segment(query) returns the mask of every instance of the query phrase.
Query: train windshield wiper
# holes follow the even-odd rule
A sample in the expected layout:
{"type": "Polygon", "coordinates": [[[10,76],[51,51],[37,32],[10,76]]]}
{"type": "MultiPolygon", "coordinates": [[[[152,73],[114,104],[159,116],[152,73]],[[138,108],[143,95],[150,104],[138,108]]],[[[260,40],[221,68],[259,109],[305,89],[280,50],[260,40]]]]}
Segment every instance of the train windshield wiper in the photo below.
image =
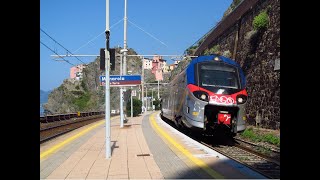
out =
{"type": "Polygon", "coordinates": [[[217,87],[224,87],[222,86],[211,84],[202,84],[202,86],[206,86],[217,87]]]}
{"type": "Polygon", "coordinates": [[[226,88],[239,89],[237,87],[231,86],[215,85],[211,84],[202,84],[202,86],[206,86],[215,87],[222,88],[226,88]]]}

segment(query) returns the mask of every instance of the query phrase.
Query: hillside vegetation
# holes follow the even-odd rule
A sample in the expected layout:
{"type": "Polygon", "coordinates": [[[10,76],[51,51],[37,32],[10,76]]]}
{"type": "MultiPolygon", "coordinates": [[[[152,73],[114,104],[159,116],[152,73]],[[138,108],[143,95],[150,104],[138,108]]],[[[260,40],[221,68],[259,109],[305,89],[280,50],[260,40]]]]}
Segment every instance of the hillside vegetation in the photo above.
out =
{"type": "MultiPolygon", "coordinates": [[[[98,57],[92,62],[86,65],[87,67],[83,69],[83,78],[78,81],[74,79],[65,79],[61,85],[53,90],[50,94],[48,98],[48,102],[43,106],[47,110],[54,113],[67,113],[81,111],[105,111],[105,90],[104,86],[100,86],[100,81],[99,79],[100,75],[104,75],[104,72],[100,71],[100,58],[98,57]]],[[[132,72],[132,74],[141,74],[142,66],[142,60],[138,57],[127,57],[127,70],[132,72]]],[[[119,109],[119,105],[120,99],[119,95],[120,89],[117,87],[110,87],[110,109],[119,109]]],[[[151,72],[151,70],[145,70],[145,82],[155,82],[154,76],[151,72]]],[[[120,75],[120,57],[116,57],[116,67],[115,71],[110,72],[111,75],[120,75]]],[[[128,55],[135,55],[137,54],[133,49],[129,49],[128,55]]],[[[128,89],[124,95],[125,99],[129,98],[130,91],[128,89]]],[[[116,51],[118,54],[121,48],[116,48],[116,51]]],[[[137,90],[140,88],[136,87],[132,88],[137,90]]]]}

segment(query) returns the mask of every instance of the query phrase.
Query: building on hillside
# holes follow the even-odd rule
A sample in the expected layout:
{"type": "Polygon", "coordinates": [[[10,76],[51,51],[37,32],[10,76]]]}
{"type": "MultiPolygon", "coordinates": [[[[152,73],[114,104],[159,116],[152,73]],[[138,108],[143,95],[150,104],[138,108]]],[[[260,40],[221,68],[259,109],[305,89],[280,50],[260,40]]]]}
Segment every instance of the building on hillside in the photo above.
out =
{"type": "Polygon", "coordinates": [[[169,67],[170,71],[174,70],[176,67],[176,65],[174,64],[173,64],[169,65],[169,67]]]}
{"type": "Polygon", "coordinates": [[[162,59],[162,56],[156,55],[153,57],[152,66],[152,73],[156,73],[154,72],[158,70],[163,70],[166,65],[166,60],[162,59]]]}
{"type": "Polygon", "coordinates": [[[87,66],[84,64],[79,64],[81,65],[77,65],[70,68],[70,79],[74,79],[78,80],[82,79],[82,73],[83,69],[87,66]]]}
{"type": "Polygon", "coordinates": [[[171,65],[166,66],[163,68],[163,72],[166,73],[171,71],[175,69],[181,61],[182,60],[176,60],[175,59],[174,64],[169,64],[171,65]]]}
{"type": "Polygon", "coordinates": [[[161,81],[159,80],[163,80],[163,78],[162,74],[163,70],[166,65],[166,60],[162,59],[162,56],[156,55],[153,57],[152,66],[152,73],[156,75],[155,76],[156,80],[161,81]]]}
{"type": "Polygon", "coordinates": [[[175,65],[175,69],[181,61],[182,60],[175,60],[174,65],[175,65]]]}
{"type": "Polygon", "coordinates": [[[144,58],[143,61],[143,68],[146,69],[152,69],[152,62],[153,60],[148,58],[144,58]]]}
{"type": "Polygon", "coordinates": [[[166,73],[170,72],[170,68],[169,70],[170,67],[166,65],[166,66],[163,67],[163,72],[166,73]]]}

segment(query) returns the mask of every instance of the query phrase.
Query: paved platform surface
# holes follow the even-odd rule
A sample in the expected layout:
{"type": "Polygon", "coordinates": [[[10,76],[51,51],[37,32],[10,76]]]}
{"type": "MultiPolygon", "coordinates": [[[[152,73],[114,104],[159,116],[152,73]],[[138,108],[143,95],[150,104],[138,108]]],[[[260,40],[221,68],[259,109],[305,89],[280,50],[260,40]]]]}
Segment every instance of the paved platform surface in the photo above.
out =
{"type": "Polygon", "coordinates": [[[105,159],[105,121],[101,120],[90,125],[85,126],[40,145],[40,179],[221,179],[223,178],[232,179],[264,178],[261,175],[250,172],[244,168],[232,162],[220,155],[215,154],[199,145],[186,137],[180,135],[167,125],[159,120],[158,112],[149,113],[136,117],[130,118],[123,128],[120,128],[119,116],[111,118],[111,149],[112,153],[111,158],[105,159]]]}
{"type": "MultiPolygon", "coordinates": [[[[164,179],[159,168],[155,162],[152,156],[139,156],[146,154],[151,154],[141,129],[142,116],[133,118],[122,128],[120,128],[119,118],[111,119],[111,144],[112,156],[109,160],[105,158],[105,125],[104,123],[97,127],[93,130],[76,139],[71,143],[67,144],[56,152],[41,159],[40,170],[40,178],[43,179],[122,179],[164,179]]],[[[40,154],[52,147],[59,145],[65,139],[71,138],[78,133],[89,127],[87,126],[79,129],[72,133],[59,138],[53,142],[46,143],[40,150],[40,154]]]]}

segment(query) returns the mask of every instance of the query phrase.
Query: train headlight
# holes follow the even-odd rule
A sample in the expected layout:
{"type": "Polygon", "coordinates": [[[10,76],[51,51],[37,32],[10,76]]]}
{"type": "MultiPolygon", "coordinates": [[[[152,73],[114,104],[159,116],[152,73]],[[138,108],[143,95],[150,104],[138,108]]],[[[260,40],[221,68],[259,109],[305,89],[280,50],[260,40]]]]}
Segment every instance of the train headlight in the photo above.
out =
{"type": "Polygon", "coordinates": [[[205,94],[203,94],[199,97],[204,100],[207,98],[205,94]]]}
{"type": "Polygon", "coordinates": [[[217,55],[216,57],[214,57],[215,62],[216,61],[220,61],[220,59],[217,55]]]}
{"type": "Polygon", "coordinates": [[[237,95],[236,100],[238,105],[239,104],[244,104],[247,100],[247,96],[240,94],[242,95],[237,95]]]}
{"type": "Polygon", "coordinates": [[[194,91],[193,93],[195,96],[196,97],[201,100],[203,101],[207,101],[208,103],[209,99],[208,97],[209,97],[207,93],[203,91],[194,91]]]}

